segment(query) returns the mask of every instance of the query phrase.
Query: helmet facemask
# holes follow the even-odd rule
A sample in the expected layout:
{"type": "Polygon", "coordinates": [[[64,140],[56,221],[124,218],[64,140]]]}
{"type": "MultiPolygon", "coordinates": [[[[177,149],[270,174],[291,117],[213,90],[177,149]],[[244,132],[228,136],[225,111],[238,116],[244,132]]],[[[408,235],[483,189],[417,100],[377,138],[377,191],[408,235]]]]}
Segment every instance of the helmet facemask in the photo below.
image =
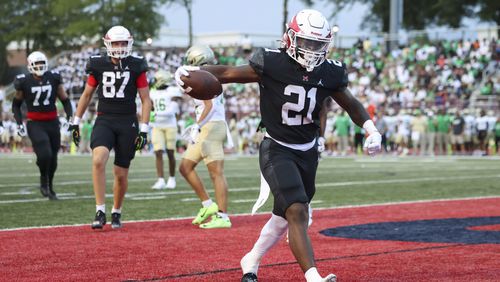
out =
{"type": "Polygon", "coordinates": [[[287,30],[283,37],[282,43],[287,52],[288,55],[296,61],[309,72],[324,62],[332,40],[332,36],[330,26],[328,22],[320,12],[306,9],[299,12],[287,25],[287,30]]]}
{"type": "Polygon", "coordinates": [[[320,65],[324,62],[327,53],[331,42],[331,38],[320,38],[310,37],[298,34],[294,30],[290,29],[288,31],[288,35],[290,39],[290,46],[287,50],[288,54],[308,71],[312,71],[316,67],[320,65]]]}
{"type": "Polygon", "coordinates": [[[127,57],[131,55],[132,51],[133,39],[125,40],[120,40],[112,41],[108,39],[104,38],[104,44],[107,50],[107,52],[108,56],[119,59],[122,59],[127,57]],[[122,41],[127,41],[127,46],[113,47],[113,42],[124,42],[122,41]]]}
{"type": "Polygon", "coordinates": [[[47,61],[34,61],[36,62],[31,62],[27,67],[29,72],[38,76],[43,76],[43,75],[48,69],[48,65],[47,61]]]}
{"type": "Polygon", "coordinates": [[[48,69],[48,61],[45,55],[39,51],[35,51],[29,55],[27,59],[28,63],[27,68],[29,72],[38,76],[43,76],[43,75],[48,69]]]}

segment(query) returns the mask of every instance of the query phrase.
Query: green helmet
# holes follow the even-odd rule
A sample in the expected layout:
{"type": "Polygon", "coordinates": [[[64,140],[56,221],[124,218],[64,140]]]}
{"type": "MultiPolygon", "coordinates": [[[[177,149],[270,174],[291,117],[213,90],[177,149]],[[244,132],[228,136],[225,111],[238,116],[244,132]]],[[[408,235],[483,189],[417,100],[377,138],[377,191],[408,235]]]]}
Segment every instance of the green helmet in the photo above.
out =
{"type": "Polygon", "coordinates": [[[164,70],[158,70],[156,73],[154,79],[155,77],[154,87],[157,88],[163,88],[171,84],[173,80],[173,77],[171,73],[164,70]]]}
{"type": "Polygon", "coordinates": [[[203,45],[196,45],[189,48],[186,53],[186,62],[188,65],[199,66],[206,64],[215,64],[215,57],[214,53],[211,49],[210,47],[203,45]]]}

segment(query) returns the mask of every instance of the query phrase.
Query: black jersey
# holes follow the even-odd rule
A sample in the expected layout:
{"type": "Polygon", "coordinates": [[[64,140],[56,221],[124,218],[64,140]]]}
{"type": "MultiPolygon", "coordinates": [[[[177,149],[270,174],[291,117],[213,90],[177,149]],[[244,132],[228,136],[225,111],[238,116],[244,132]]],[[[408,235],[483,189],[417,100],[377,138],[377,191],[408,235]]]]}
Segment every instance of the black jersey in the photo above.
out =
{"type": "Polygon", "coordinates": [[[97,90],[98,94],[98,108],[97,110],[99,114],[136,114],[136,105],[135,101],[137,94],[137,81],[140,75],[148,70],[147,64],[143,57],[133,56],[129,56],[121,60],[118,65],[113,64],[109,56],[101,55],[89,57],[86,67],[86,73],[94,77],[98,86],[97,90]]]}
{"type": "Polygon", "coordinates": [[[273,49],[261,48],[256,50],[250,59],[250,65],[261,78],[260,83],[260,109],[262,117],[262,122],[270,136],[280,141],[293,144],[304,144],[312,141],[318,136],[319,122],[319,115],[324,99],[330,96],[336,91],[347,87],[348,81],[345,65],[337,61],[327,60],[309,73],[295,61],[282,49],[273,49]]]}
{"type": "Polygon", "coordinates": [[[14,86],[17,91],[23,92],[25,102],[27,106],[27,118],[34,120],[52,120],[57,118],[57,111],[55,101],[56,103],[57,90],[62,81],[60,74],[55,71],[48,71],[43,74],[41,78],[36,78],[31,74],[21,74],[17,75],[14,82],[14,86]]]}

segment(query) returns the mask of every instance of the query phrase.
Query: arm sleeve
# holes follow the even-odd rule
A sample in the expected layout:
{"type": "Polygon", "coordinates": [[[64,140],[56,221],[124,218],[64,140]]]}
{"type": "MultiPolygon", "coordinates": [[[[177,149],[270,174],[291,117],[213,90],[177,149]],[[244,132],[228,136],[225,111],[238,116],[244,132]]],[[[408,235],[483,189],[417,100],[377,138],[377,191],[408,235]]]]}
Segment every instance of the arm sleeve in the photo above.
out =
{"type": "Polygon", "coordinates": [[[68,119],[72,117],[73,113],[73,111],[71,103],[69,98],[62,101],[61,101],[63,105],[65,113],[66,113],[66,118],[68,119]]]}
{"type": "Polygon", "coordinates": [[[87,84],[95,88],[96,86],[97,88],[98,83],[94,76],[91,74],[90,74],[87,79],[87,84]]]}
{"type": "Polygon", "coordinates": [[[147,87],[149,85],[148,82],[146,75],[146,72],[142,72],[138,77],[136,81],[136,86],[138,89],[147,87]]]}
{"type": "Polygon", "coordinates": [[[263,75],[264,69],[264,49],[262,48],[258,48],[251,56],[251,57],[249,60],[249,64],[260,77],[263,75]]]}
{"type": "Polygon", "coordinates": [[[21,110],[22,100],[15,98],[14,98],[12,102],[12,111],[17,124],[22,124],[22,117],[21,110]]]}

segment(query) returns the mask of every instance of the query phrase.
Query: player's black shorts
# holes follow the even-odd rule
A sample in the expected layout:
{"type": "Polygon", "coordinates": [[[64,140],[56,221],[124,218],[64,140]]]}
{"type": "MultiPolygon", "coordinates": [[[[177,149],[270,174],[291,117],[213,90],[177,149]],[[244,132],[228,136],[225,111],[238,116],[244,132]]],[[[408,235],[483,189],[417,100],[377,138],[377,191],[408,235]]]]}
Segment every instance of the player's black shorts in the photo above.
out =
{"type": "Polygon", "coordinates": [[[98,116],[93,127],[90,146],[93,149],[99,146],[106,146],[109,150],[114,149],[115,153],[115,159],[114,164],[124,168],[128,168],[132,159],[135,157],[135,141],[138,134],[138,123],[136,115],[107,115],[103,114],[98,116]]]}
{"type": "Polygon", "coordinates": [[[58,119],[55,119],[51,121],[33,121],[29,120],[27,123],[27,132],[32,144],[34,150],[36,155],[38,156],[42,154],[49,153],[48,155],[57,154],[60,147],[60,128],[58,119]]]}
{"type": "Polygon", "coordinates": [[[261,142],[259,158],[261,172],[269,185],[274,197],[274,202],[273,213],[277,215],[285,218],[286,209],[293,203],[309,203],[312,199],[315,193],[315,179],[318,162],[318,154],[316,146],[307,151],[294,150],[281,145],[269,138],[266,138],[261,142]]]}

